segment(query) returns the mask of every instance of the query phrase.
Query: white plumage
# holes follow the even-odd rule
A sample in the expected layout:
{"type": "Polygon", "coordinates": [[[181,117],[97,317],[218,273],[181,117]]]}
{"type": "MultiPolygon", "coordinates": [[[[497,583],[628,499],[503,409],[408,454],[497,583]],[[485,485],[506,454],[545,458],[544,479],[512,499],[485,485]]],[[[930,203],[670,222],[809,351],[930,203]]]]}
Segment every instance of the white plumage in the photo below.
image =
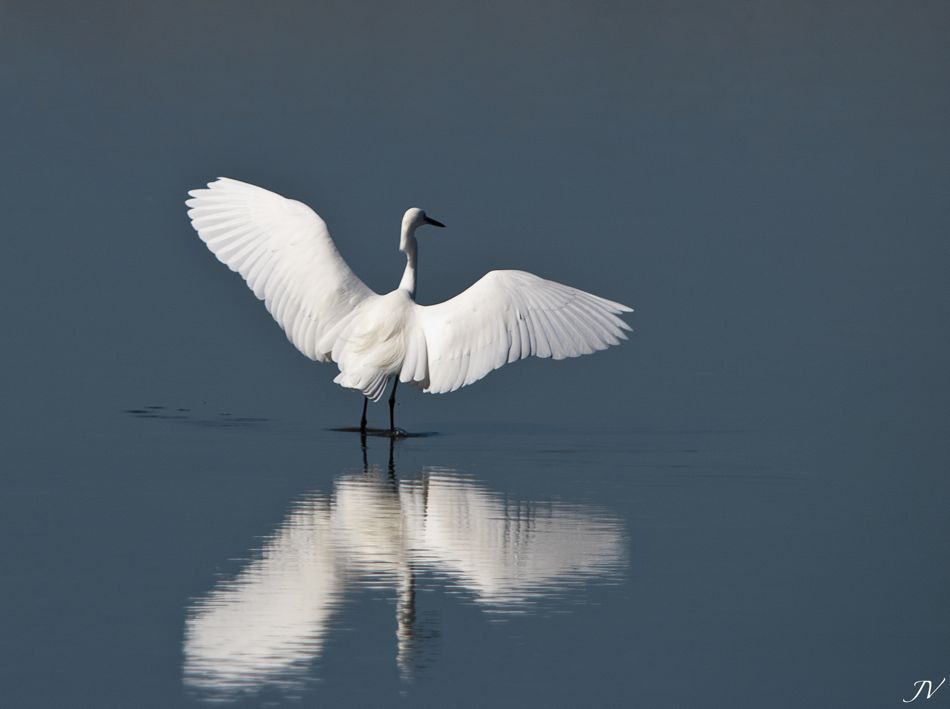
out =
{"type": "Polygon", "coordinates": [[[631,310],[628,306],[521,271],[506,270],[492,271],[459,295],[438,305],[424,306],[415,303],[417,228],[426,224],[443,226],[415,207],[405,212],[399,249],[407,255],[407,266],[398,288],[385,295],[376,294],[354,274],[334,245],[324,221],[307,206],[256,186],[222,177],[202,189],[191,191],[187,203],[193,227],[217,258],[242,276],[300,352],[317,362],[335,361],[340,371],[335,382],[358,390],[374,401],[380,398],[390,380],[412,383],[430,393],[446,393],[472,383],[505,364],[531,356],[559,359],[587,354],[620,343],[629,327],[618,315],[631,310]]]}

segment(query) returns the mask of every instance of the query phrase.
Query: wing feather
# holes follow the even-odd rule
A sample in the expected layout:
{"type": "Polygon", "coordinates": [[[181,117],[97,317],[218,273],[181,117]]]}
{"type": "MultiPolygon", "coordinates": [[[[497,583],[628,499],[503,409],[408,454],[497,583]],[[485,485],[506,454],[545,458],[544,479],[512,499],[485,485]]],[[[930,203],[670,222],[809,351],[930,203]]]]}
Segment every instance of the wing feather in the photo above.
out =
{"type": "Polygon", "coordinates": [[[629,307],[574,288],[521,271],[492,271],[458,296],[439,304],[428,306],[416,306],[416,321],[424,334],[427,351],[428,383],[424,391],[435,393],[449,392],[474,382],[503,365],[529,356],[563,358],[589,354],[620,342],[630,328],[618,315],[632,311],[629,307]]]}
{"type": "Polygon", "coordinates": [[[257,298],[261,299],[292,342],[303,354],[317,361],[329,361],[337,337],[362,302],[376,295],[352,271],[339,253],[322,219],[306,205],[261,188],[229,178],[220,178],[204,188],[189,192],[188,214],[196,231],[215,256],[232,270],[240,273],[257,298]]]}

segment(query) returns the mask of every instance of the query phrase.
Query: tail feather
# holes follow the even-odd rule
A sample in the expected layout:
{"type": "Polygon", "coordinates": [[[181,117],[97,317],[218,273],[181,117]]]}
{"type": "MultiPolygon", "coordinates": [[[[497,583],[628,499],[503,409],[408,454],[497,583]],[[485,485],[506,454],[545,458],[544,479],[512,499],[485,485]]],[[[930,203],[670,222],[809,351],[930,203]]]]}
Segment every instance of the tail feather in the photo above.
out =
{"type": "Polygon", "coordinates": [[[335,377],[334,382],[344,387],[360,390],[365,396],[375,402],[379,400],[385,391],[390,375],[378,370],[358,370],[354,372],[348,371],[342,371],[335,377]]]}

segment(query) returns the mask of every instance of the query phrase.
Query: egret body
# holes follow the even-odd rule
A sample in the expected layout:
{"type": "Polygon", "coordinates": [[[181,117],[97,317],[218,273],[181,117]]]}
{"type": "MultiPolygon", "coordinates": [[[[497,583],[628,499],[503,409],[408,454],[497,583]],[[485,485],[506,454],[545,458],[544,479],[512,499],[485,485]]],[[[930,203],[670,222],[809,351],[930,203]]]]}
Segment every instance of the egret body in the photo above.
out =
{"type": "Polygon", "coordinates": [[[403,216],[399,247],[408,260],[398,287],[387,294],[376,294],[353,273],[335,246],[323,220],[307,206],[264,189],[229,178],[219,178],[204,189],[192,190],[187,204],[192,225],[215,256],[243,278],[299,351],[314,361],[336,363],[340,372],[333,381],[364,394],[361,430],[366,431],[366,402],[379,400],[390,382],[390,432],[395,434],[394,413],[396,387],[399,382],[411,383],[430,393],[446,393],[472,383],[505,364],[531,356],[561,359],[591,353],[619,343],[630,328],[618,315],[632,310],[625,305],[515,269],[491,271],[455,298],[427,307],[415,303],[418,246],[416,232],[422,225],[445,226],[418,208],[411,208],[403,216]]]}

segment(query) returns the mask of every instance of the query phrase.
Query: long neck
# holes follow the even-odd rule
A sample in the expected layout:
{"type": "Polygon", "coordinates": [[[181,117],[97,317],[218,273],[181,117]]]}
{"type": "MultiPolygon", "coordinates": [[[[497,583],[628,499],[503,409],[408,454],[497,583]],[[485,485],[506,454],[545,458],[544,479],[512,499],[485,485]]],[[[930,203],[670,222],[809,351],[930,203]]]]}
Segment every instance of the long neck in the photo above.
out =
{"type": "Polygon", "coordinates": [[[401,235],[400,250],[406,254],[407,258],[407,262],[406,267],[399,285],[399,289],[407,291],[412,298],[415,298],[416,285],[417,245],[416,239],[413,233],[414,230],[409,227],[404,227],[401,235]]]}

